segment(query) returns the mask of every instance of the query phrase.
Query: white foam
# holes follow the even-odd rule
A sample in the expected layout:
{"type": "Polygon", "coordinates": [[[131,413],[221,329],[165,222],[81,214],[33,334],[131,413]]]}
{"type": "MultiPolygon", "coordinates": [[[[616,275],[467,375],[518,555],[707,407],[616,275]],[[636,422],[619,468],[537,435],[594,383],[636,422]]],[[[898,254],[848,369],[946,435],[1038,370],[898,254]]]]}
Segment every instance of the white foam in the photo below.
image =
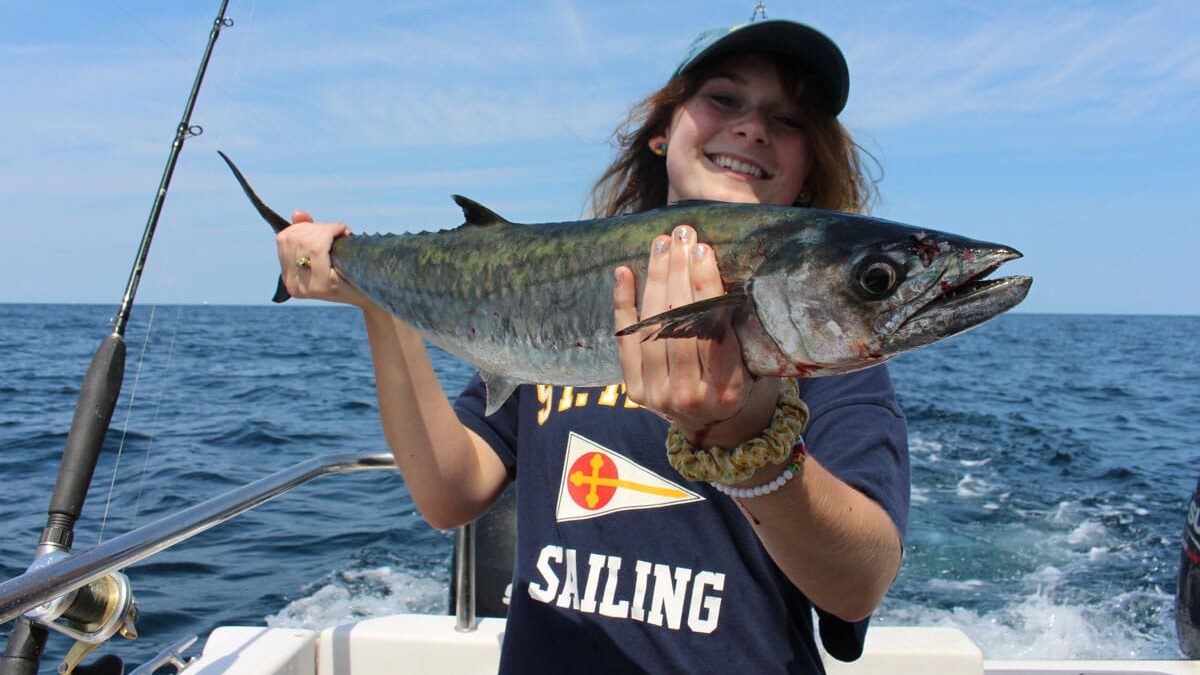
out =
{"type": "MultiPolygon", "coordinates": [[[[1072,568],[1045,564],[1014,581],[930,579],[922,587],[941,596],[941,607],[932,607],[927,598],[921,602],[887,597],[875,620],[881,625],[920,626],[946,626],[960,629],[978,644],[987,659],[1174,659],[1180,656],[1174,638],[1171,594],[1159,588],[1122,592],[1092,600],[1080,599],[1072,568]],[[951,602],[971,603],[972,607],[946,607],[951,602]],[[981,598],[990,605],[984,608],[973,605],[981,598]],[[1137,616],[1139,621],[1118,619],[1137,616]],[[1003,602],[998,606],[989,604],[997,599],[1003,602]]],[[[1089,556],[1106,556],[1108,551],[1092,549],[1089,556]]]]}
{"type": "Polygon", "coordinates": [[[1066,542],[1076,547],[1089,546],[1095,546],[1109,537],[1109,532],[1102,522],[1092,520],[1088,520],[1083,522],[1068,534],[1066,536],[1066,542]]]}
{"type": "Polygon", "coordinates": [[[918,437],[910,437],[909,445],[910,455],[916,456],[922,458],[924,462],[933,463],[940,461],[940,454],[943,450],[944,446],[941,442],[928,440],[918,437]]]}
{"type": "Polygon", "coordinates": [[[1041,591],[995,610],[938,609],[912,604],[896,608],[887,603],[876,619],[878,625],[931,626],[955,627],[963,631],[975,641],[988,659],[1095,659],[1174,658],[1173,645],[1139,633],[1135,628],[1112,621],[1112,609],[1057,604],[1041,591]]]}
{"type": "Polygon", "coordinates": [[[269,627],[319,629],[361,619],[400,613],[414,613],[439,614],[445,612],[447,599],[444,579],[432,578],[389,567],[380,567],[371,569],[339,572],[328,579],[318,588],[291,602],[276,614],[264,618],[269,627]]]}
{"type": "Polygon", "coordinates": [[[985,480],[975,477],[970,473],[966,473],[959,481],[956,486],[956,493],[959,498],[981,497],[995,492],[995,488],[985,480]]]}
{"type": "Polygon", "coordinates": [[[1047,565],[1025,576],[1025,580],[1040,587],[1057,585],[1063,579],[1064,575],[1063,571],[1054,565],[1047,565]]]}
{"type": "Polygon", "coordinates": [[[1075,518],[1074,514],[1080,509],[1077,503],[1065,501],[1060,501],[1056,510],[1049,520],[1056,524],[1069,524],[1074,522],[1075,518]]]}
{"type": "Polygon", "coordinates": [[[976,579],[957,580],[953,579],[937,578],[933,578],[928,581],[926,585],[930,590],[943,591],[972,591],[980,589],[986,585],[984,581],[976,579]]]}
{"type": "Polygon", "coordinates": [[[959,460],[960,465],[967,468],[975,468],[985,466],[991,462],[991,458],[981,458],[983,459],[969,460],[965,459],[959,460]]]}

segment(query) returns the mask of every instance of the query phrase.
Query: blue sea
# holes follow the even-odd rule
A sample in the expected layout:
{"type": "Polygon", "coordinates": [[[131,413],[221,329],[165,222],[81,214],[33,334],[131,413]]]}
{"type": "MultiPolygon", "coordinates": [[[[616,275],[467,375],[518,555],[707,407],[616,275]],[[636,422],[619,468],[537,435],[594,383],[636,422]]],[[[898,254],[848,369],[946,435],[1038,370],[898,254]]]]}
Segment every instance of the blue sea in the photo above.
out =
{"type": "MultiPolygon", "coordinates": [[[[978,642],[987,658],[1179,658],[1171,615],[1186,506],[1200,469],[1196,459],[1200,436],[1200,317],[1009,314],[965,335],[894,360],[891,368],[909,424],[913,466],[912,521],[901,574],[876,618],[877,625],[956,625],[978,642]]],[[[340,451],[386,451],[378,426],[372,374],[362,321],[354,309],[293,303],[280,306],[140,306],[129,327],[126,381],[76,537],[77,551],[315,455],[340,451]]],[[[414,509],[398,472],[374,472],[322,478],[127,570],[140,604],[140,640],[115,639],[105,650],[136,664],[177,638],[230,623],[312,627],[391,612],[445,613],[452,535],[429,528],[414,509]]],[[[0,305],[0,352],[5,362],[0,387],[0,572],[7,579],[26,569],[40,533],[82,376],[110,325],[115,305],[0,305]]],[[[472,372],[463,364],[435,350],[435,363],[447,391],[456,392],[472,372]]],[[[66,651],[65,639],[51,635],[51,657],[66,651]]]]}

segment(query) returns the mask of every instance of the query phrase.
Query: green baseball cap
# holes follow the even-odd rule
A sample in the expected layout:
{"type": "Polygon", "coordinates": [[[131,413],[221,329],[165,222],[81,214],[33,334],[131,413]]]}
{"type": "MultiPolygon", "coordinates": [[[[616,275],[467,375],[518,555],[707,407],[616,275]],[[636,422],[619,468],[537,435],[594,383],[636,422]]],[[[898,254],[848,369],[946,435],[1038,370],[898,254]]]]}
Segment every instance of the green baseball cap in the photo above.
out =
{"type": "Polygon", "coordinates": [[[711,29],[703,32],[693,41],[675,75],[689,71],[698,64],[711,58],[739,51],[770,51],[794,58],[815,77],[817,83],[827,94],[826,111],[835,116],[843,110],[847,102],[849,87],[849,74],[845,58],[836,44],[824,34],[806,25],[786,20],[765,20],[726,28],[711,29]]]}

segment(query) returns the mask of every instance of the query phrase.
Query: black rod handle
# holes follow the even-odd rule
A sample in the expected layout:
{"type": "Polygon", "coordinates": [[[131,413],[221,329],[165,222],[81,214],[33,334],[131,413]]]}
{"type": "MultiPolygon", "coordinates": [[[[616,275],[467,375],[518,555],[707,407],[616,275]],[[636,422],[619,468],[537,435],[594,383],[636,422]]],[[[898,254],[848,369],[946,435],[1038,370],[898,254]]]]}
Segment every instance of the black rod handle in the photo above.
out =
{"type": "Polygon", "coordinates": [[[113,413],[122,385],[125,364],[126,344],[121,336],[111,333],[104,340],[95,354],[84,378],[71,427],[66,442],[49,508],[49,518],[40,543],[70,550],[74,522],[78,520],[113,413]]]}

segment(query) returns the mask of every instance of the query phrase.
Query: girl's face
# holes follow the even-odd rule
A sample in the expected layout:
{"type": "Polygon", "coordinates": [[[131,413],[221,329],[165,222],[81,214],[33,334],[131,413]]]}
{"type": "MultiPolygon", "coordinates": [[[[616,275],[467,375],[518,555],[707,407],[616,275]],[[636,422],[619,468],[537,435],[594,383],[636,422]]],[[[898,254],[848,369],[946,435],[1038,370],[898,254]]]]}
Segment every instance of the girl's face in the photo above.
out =
{"type": "Polygon", "coordinates": [[[677,108],[666,131],[667,143],[668,201],[703,199],[743,203],[793,205],[808,175],[809,161],[808,137],[802,127],[799,108],[783,89],[774,65],[761,55],[751,53],[727,59],[692,97],[677,108]]]}

